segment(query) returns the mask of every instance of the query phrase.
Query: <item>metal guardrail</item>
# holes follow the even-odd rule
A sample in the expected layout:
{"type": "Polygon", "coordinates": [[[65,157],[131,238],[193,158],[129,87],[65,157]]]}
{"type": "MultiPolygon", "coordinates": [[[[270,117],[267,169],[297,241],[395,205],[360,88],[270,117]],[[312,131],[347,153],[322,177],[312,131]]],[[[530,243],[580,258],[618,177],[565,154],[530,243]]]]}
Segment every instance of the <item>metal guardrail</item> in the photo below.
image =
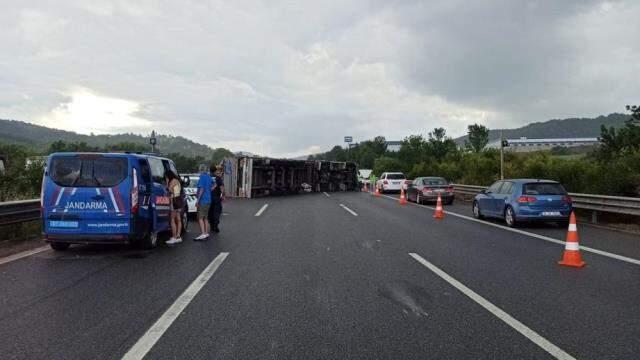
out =
{"type": "MultiPolygon", "coordinates": [[[[573,201],[574,208],[596,211],[640,216],[640,198],[599,195],[576,193],[569,193],[573,201]]],[[[453,184],[454,188],[454,192],[465,196],[470,195],[474,196],[488,187],[457,184],[453,184]]]]}
{"type": "Polygon", "coordinates": [[[40,199],[31,199],[33,200],[13,201],[0,203],[0,226],[5,225],[18,223],[37,220],[40,219],[40,199]]]}

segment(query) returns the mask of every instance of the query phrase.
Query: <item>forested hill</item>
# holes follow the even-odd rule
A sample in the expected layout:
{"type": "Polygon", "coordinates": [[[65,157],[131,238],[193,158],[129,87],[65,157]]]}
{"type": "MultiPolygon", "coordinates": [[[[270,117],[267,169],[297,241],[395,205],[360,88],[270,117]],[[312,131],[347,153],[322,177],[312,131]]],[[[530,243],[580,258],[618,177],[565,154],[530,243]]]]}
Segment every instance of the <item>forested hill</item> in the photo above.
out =
{"type": "MultiPolygon", "coordinates": [[[[149,137],[135,134],[97,135],[84,135],[69,131],[59,130],[15,120],[4,120],[0,119],[0,142],[24,145],[32,148],[38,151],[45,151],[51,143],[60,140],[67,142],[84,142],[93,147],[103,147],[110,145],[121,143],[133,143],[138,145],[147,146],[149,143],[149,137]]],[[[201,156],[207,158],[211,157],[213,150],[208,145],[199,144],[180,136],[162,135],[157,135],[158,151],[165,154],[172,153],[179,153],[185,156],[190,157],[201,156]]]]}
{"type": "MultiPolygon", "coordinates": [[[[626,120],[630,119],[630,115],[615,113],[605,116],[601,116],[594,118],[579,118],[557,119],[540,122],[532,123],[520,128],[512,129],[503,129],[503,136],[508,139],[524,137],[531,138],[560,138],[583,137],[596,137],[600,136],[600,129],[601,125],[610,126],[617,128],[624,126],[626,120]]],[[[497,140],[500,136],[500,129],[490,130],[490,141],[497,140]]],[[[464,136],[459,138],[455,139],[456,143],[463,144],[467,137],[464,136]]]]}

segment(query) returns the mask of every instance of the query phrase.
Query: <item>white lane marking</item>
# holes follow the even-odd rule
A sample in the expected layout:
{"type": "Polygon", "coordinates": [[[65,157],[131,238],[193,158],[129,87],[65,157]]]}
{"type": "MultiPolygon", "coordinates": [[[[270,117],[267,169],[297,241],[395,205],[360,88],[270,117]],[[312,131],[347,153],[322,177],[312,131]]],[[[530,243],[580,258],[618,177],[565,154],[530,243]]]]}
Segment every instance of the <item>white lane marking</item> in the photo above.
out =
{"type": "Polygon", "coordinates": [[[426,260],[416,253],[409,253],[410,256],[454,287],[508,325],[557,359],[576,359],[525,325],[466,286],[437,267],[426,260]]]}
{"type": "Polygon", "coordinates": [[[109,188],[108,191],[116,213],[119,213],[120,211],[116,202],[112,188],[109,188]]]}
{"type": "Polygon", "coordinates": [[[17,260],[36,254],[50,249],[50,246],[46,245],[48,246],[43,246],[30,250],[22,252],[2,258],[0,258],[0,265],[8,263],[17,260]]]}
{"type": "MultiPolygon", "coordinates": [[[[556,239],[534,233],[529,232],[504,226],[490,222],[463,215],[449,211],[443,211],[447,214],[467,220],[494,227],[507,231],[509,231],[546,241],[564,246],[566,246],[566,242],[556,239]]],[[[640,260],[608,252],[585,246],[580,245],[580,250],[604,256],[637,265],[640,265],[640,260]]],[[[435,210],[435,208],[421,204],[411,203],[410,204],[428,209],[435,210]]],[[[382,196],[394,200],[398,199],[384,195],[382,196]]]]}
{"type": "Polygon", "coordinates": [[[342,204],[338,205],[343,208],[345,210],[352,214],[354,216],[358,216],[358,214],[357,213],[346,206],[342,204]]]}
{"type": "Polygon", "coordinates": [[[323,192],[323,193],[326,197],[330,197],[330,196],[327,192],[323,192]]]}
{"type": "Polygon", "coordinates": [[[264,204],[258,211],[255,215],[257,217],[261,216],[262,213],[266,210],[269,205],[270,204],[264,204]]]}
{"type": "Polygon", "coordinates": [[[122,358],[124,360],[136,360],[143,359],[145,355],[149,352],[177,318],[185,309],[198,293],[210,279],[230,253],[223,252],[218,255],[188,287],[174,302],[140,339],[136,342],[122,358]]]}

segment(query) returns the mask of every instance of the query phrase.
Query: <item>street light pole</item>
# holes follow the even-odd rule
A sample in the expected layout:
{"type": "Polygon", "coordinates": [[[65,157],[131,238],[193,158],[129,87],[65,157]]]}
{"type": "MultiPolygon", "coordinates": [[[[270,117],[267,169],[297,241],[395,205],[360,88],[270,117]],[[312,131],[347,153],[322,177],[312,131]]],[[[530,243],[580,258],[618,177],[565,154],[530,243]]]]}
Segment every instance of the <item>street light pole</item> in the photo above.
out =
{"type": "Polygon", "coordinates": [[[500,179],[503,180],[504,178],[504,148],[505,142],[503,137],[503,133],[504,132],[500,131],[500,179]]]}
{"type": "Polygon", "coordinates": [[[153,130],[151,134],[150,140],[149,141],[152,148],[152,153],[155,153],[155,147],[157,142],[155,130],[153,130]]]}

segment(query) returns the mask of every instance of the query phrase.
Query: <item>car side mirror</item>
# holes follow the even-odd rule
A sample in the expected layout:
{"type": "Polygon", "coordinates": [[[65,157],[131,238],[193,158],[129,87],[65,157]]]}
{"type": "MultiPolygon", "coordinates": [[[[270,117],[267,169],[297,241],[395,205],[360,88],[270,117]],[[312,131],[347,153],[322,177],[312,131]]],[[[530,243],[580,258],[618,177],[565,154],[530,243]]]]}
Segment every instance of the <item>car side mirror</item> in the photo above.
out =
{"type": "Polygon", "coordinates": [[[479,192],[482,194],[487,194],[492,193],[488,190],[486,190],[484,189],[479,192]]]}

